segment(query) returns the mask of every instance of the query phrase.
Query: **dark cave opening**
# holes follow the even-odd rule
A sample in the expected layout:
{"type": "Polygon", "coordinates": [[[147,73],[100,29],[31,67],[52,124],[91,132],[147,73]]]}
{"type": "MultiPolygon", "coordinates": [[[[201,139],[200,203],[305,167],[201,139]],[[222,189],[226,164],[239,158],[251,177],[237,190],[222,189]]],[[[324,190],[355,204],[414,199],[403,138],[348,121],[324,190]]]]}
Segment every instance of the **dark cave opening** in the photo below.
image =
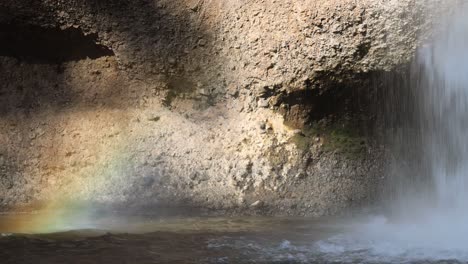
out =
{"type": "Polygon", "coordinates": [[[10,23],[11,24],[0,24],[0,56],[12,57],[30,63],[43,63],[58,64],[70,61],[76,61],[88,58],[93,59],[106,56],[113,56],[114,54],[112,50],[105,46],[97,43],[98,34],[85,34],[82,30],[75,28],[59,29],[61,28],[49,28],[30,25],[26,25],[10,23]]]}
{"type": "Polygon", "coordinates": [[[404,112],[398,108],[398,102],[407,97],[401,90],[404,86],[402,81],[408,73],[407,64],[390,71],[379,71],[364,73],[349,73],[347,78],[337,81],[332,78],[324,78],[318,88],[306,83],[304,89],[298,90],[281,95],[280,106],[276,109],[283,115],[285,126],[301,131],[290,140],[297,145],[299,149],[306,150],[317,140],[323,143],[324,149],[334,152],[344,153],[350,157],[360,157],[370,149],[381,144],[388,144],[389,132],[391,127],[398,127],[399,120],[404,112]]]}
{"type": "Polygon", "coordinates": [[[285,117],[285,122],[289,127],[300,128],[327,120],[330,122],[339,122],[347,120],[352,122],[356,125],[363,126],[363,129],[368,129],[369,125],[375,121],[375,117],[373,109],[376,105],[375,102],[378,96],[376,86],[376,80],[380,79],[381,73],[371,73],[363,74],[356,73],[350,74],[348,78],[338,81],[328,76],[323,77],[320,81],[320,87],[315,87],[308,83],[304,83],[304,88],[287,93],[281,95],[280,101],[285,107],[277,109],[285,117]]]}

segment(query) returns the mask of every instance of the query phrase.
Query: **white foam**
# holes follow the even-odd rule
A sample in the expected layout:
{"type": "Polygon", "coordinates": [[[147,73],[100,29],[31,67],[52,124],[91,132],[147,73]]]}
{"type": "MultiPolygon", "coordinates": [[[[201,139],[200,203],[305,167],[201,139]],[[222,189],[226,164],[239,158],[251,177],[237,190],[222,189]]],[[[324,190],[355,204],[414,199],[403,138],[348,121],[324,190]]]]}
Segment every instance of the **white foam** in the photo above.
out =
{"type": "Polygon", "coordinates": [[[376,262],[412,262],[431,261],[454,260],[464,262],[468,261],[468,227],[465,222],[451,216],[445,216],[429,218],[423,221],[413,222],[404,221],[400,222],[390,222],[384,216],[372,217],[368,222],[361,225],[357,225],[349,232],[333,236],[328,239],[315,242],[312,250],[325,255],[322,257],[330,261],[375,263],[376,262]]]}

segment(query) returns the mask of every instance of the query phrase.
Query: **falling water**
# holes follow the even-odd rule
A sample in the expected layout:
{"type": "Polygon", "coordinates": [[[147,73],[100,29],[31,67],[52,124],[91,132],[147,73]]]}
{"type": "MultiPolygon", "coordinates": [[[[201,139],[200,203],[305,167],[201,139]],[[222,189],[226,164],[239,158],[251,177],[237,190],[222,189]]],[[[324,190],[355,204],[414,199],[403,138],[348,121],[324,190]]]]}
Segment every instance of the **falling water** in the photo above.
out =
{"type": "Polygon", "coordinates": [[[381,216],[373,217],[364,224],[356,226],[350,233],[335,236],[328,240],[317,243],[320,252],[324,252],[329,259],[364,262],[437,262],[447,260],[465,263],[468,259],[468,20],[466,16],[468,12],[468,3],[453,1],[457,10],[444,20],[438,20],[443,30],[437,31],[433,40],[420,48],[406,76],[387,85],[394,91],[387,102],[391,105],[387,114],[391,116],[388,130],[392,141],[394,158],[389,175],[388,187],[393,195],[390,200],[391,205],[390,210],[381,216]]]}
{"type": "Polygon", "coordinates": [[[465,215],[468,211],[468,150],[468,21],[465,16],[467,9],[466,4],[453,18],[448,25],[448,30],[435,41],[433,45],[426,47],[420,56],[422,66],[421,77],[422,81],[417,89],[421,91],[423,102],[420,117],[423,124],[421,134],[425,148],[426,159],[432,164],[429,170],[434,181],[435,206],[438,211],[465,215]]]}
{"type": "Polygon", "coordinates": [[[468,5],[460,5],[459,10],[445,22],[445,30],[439,33],[433,42],[422,47],[419,51],[410,72],[409,87],[404,87],[410,96],[409,105],[399,104],[406,116],[403,122],[401,135],[396,137],[395,144],[403,151],[394,166],[399,175],[400,201],[399,205],[402,214],[426,211],[424,217],[447,215],[451,219],[468,219],[468,67],[468,21],[465,16],[468,5]],[[411,166],[399,166],[405,162],[401,159],[412,162],[411,166]],[[401,180],[402,176],[410,180],[401,180]]]}

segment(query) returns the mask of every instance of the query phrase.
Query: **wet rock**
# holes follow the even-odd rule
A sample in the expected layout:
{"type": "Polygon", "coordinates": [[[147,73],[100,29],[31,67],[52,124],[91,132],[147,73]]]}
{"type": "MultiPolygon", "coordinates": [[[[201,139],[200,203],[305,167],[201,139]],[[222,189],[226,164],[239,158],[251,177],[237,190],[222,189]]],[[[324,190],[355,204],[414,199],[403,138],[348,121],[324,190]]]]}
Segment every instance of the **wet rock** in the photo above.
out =
{"type": "MultiPolygon", "coordinates": [[[[6,174],[15,179],[14,196],[7,197],[12,205],[25,193],[32,193],[30,186],[37,190],[46,183],[62,174],[83,184],[79,197],[124,201],[130,197],[140,203],[162,201],[172,204],[181,197],[188,197],[191,202],[202,207],[218,201],[229,211],[229,204],[237,204],[241,190],[250,202],[252,192],[262,194],[268,187],[269,196],[251,204],[254,208],[264,203],[272,206],[274,213],[297,214],[295,210],[287,211],[282,203],[285,196],[295,195],[294,202],[302,200],[318,204],[309,213],[338,209],[347,204],[336,197],[326,196],[329,179],[322,175],[345,175],[349,180],[339,193],[358,198],[374,180],[371,166],[363,166],[362,160],[357,160],[344,167],[335,163],[325,147],[321,150],[316,146],[300,153],[296,151],[290,129],[283,126],[282,113],[288,113],[312,94],[327,92],[328,87],[353,78],[357,72],[390,69],[411,59],[416,43],[415,33],[425,31],[417,25],[425,19],[417,15],[419,6],[408,9],[408,0],[355,3],[353,8],[337,8],[339,1],[312,1],[297,8],[288,1],[224,1],[167,1],[103,1],[98,5],[80,1],[22,1],[4,0],[0,5],[19,20],[45,27],[60,24],[63,28],[78,27],[116,53],[105,59],[86,59],[63,64],[58,71],[54,65],[33,65],[0,55],[0,76],[5,83],[0,89],[0,133],[0,151],[10,150],[6,174]],[[34,146],[28,147],[28,136],[35,118],[48,119],[43,138],[33,130],[34,146]],[[97,169],[109,182],[93,189],[85,172],[97,169]],[[145,185],[150,180],[134,175],[154,175],[161,188],[142,188],[137,193],[128,187],[145,185]],[[269,126],[257,120],[271,120],[275,127],[274,133],[267,133],[269,126]],[[76,154],[67,155],[56,150],[77,148],[76,154]],[[73,159],[89,155],[97,158],[76,163],[73,159]],[[4,109],[10,98],[17,91],[16,103],[4,109]],[[164,160],[156,162],[146,155],[154,152],[164,160]],[[34,153],[46,153],[37,162],[31,159],[34,153]],[[306,168],[304,174],[312,176],[303,178],[296,172],[301,168],[306,168]],[[182,85],[167,85],[176,79],[183,79],[182,85]],[[281,114],[265,109],[271,106],[280,108],[281,114]],[[245,160],[255,160],[255,166],[246,164],[245,160]],[[164,122],[158,122],[159,113],[164,116],[164,122]],[[121,131],[121,136],[105,131],[121,131]],[[368,15],[378,10],[379,17],[368,15]],[[309,154],[313,159],[301,159],[309,154]],[[296,19],[288,19],[293,12],[296,19]],[[302,179],[295,185],[294,178],[302,179]],[[13,164],[24,160],[26,164],[13,164]]],[[[303,108],[296,111],[299,121],[305,120],[303,108]]],[[[54,195],[50,189],[44,188],[40,195],[54,195]]],[[[303,134],[299,129],[292,133],[303,134]]]]}

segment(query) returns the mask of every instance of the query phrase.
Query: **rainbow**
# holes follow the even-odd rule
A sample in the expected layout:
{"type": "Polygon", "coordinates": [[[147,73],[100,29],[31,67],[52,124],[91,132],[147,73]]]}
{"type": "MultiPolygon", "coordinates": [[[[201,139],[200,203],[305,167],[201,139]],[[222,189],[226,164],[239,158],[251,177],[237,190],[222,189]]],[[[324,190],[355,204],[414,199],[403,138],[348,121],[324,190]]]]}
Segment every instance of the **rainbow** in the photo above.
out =
{"type": "Polygon", "coordinates": [[[125,131],[129,122],[115,121],[116,116],[121,117],[123,110],[112,109],[100,114],[97,121],[95,111],[84,111],[63,113],[59,115],[49,116],[50,121],[65,123],[67,129],[78,131],[84,135],[78,140],[72,135],[65,137],[57,133],[53,134],[53,138],[45,140],[43,144],[47,146],[49,155],[44,155],[41,161],[41,166],[56,167],[63,165],[67,158],[67,150],[74,148],[83,141],[87,141],[80,150],[100,157],[84,167],[70,173],[62,171],[50,176],[40,187],[47,193],[45,200],[26,205],[19,205],[10,213],[0,215],[0,232],[7,233],[26,233],[30,234],[58,232],[72,230],[97,228],[93,223],[95,205],[95,201],[113,199],[113,197],[99,197],[100,193],[104,192],[111,187],[115,188],[115,184],[125,184],[127,175],[122,171],[123,166],[127,165],[127,148],[132,139],[125,131]],[[119,131],[118,135],[111,136],[111,143],[98,141],[108,137],[109,126],[119,124],[113,131],[119,131]],[[53,146],[49,146],[47,142],[57,142],[53,146]],[[51,187],[53,181],[60,182],[51,187]]]}

